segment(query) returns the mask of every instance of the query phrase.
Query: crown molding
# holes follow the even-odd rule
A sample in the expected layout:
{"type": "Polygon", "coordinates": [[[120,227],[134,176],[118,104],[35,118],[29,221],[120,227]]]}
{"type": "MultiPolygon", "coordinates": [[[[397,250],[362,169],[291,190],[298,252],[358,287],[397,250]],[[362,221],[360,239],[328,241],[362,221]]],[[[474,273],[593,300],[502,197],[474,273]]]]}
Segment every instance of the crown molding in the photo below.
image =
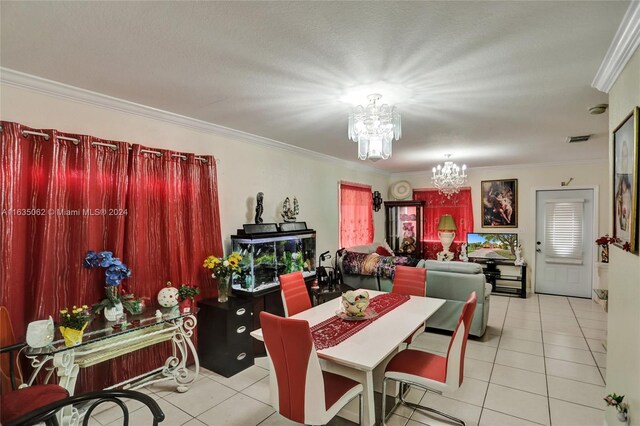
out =
{"type": "Polygon", "coordinates": [[[640,45],[640,1],[631,1],[611,44],[597,72],[591,85],[602,92],[609,93],[617,79],[634,53],[640,45]]]}
{"type": "Polygon", "coordinates": [[[261,146],[301,155],[305,157],[333,163],[344,167],[348,169],[388,176],[392,173],[365,164],[361,164],[335,157],[268,138],[170,112],[99,93],[43,78],[0,66],[0,83],[11,86],[54,97],[60,98],[155,120],[206,133],[213,134],[255,144],[261,146]]]}
{"type": "MultiPolygon", "coordinates": [[[[589,160],[583,160],[563,161],[543,163],[530,163],[507,165],[484,166],[472,167],[467,166],[467,171],[471,170],[475,171],[492,170],[508,170],[532,168],[547,168],[573,166],[603,165],[608,163],[608,159],[593,159],[589,160]]],[[[391,179],[400,179],[407,176],[430,176],[432,172],[431,168],[423,171],[402,172],[392,173],[391,175],[391,179]]]]}

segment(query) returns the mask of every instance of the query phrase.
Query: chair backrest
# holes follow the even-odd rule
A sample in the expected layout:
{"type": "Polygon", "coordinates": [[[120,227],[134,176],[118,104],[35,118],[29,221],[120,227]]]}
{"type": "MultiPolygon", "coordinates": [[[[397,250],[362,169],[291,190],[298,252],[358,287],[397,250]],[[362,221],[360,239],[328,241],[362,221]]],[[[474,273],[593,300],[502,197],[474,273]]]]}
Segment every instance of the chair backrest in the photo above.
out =
{"type": "Polygon", "coordinates": [[[296,272],[279,276],[282,300],[285,312],[285,316],[288,317],[311,308],[311,303],[302,272],[296,272]]]}
{"type": "Polygon", "coordinates": [[[324,411],[325,398],[323,378],[320,365],[307,321],[281,317],[262,311],[259,316],[265,345],[271,367],[270,371],[275,374],[270,375],[271,398],[273,407],[283,416],[299,423],[307,423],[320,416],[324,411]]]}
{"type": "MultiPolygon", "coordinates": [[[[22,379],[21,372],[17,369],[15,364],[16,360],[12,353],[4,353],[0,355],[0,396],[13,390],[11,383],[11,364],[14,364],[13,374],[17,385],[22,384],[22,379]]],[[[9,313],[5,306],[0,306],[0,347],[7,347],[15,344],[16,342],[11,320],[9,313]]]]}
{"type": "Polygon", "coordinates": [[[426,294],[426,278],[427,270],[423,268],[410,267],[404,266],[396,266],[392,289],[391,292],[404,295],[425,296],[426,294]]]}
{"type": "Polygon", "coordinates": [[[464,375],[464,363],[465,353],[468,337],[477,303],[477,295],[474,290],[470,295],[463,307],[458,321],[452,337],[450,341],[447,353],[446,376],[446,383],[455,387],[459,387],[462,383],[464,375]]]}

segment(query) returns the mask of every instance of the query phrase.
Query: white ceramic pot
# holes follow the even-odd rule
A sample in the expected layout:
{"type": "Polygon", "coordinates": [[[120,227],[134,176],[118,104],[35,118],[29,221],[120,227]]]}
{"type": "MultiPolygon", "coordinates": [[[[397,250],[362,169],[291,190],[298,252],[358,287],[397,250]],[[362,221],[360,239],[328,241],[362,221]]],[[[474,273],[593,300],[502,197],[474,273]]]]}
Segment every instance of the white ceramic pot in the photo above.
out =
{"type": "Polygon", "coordinates": [[[112,308],[105,308],[104,311],[104,315],[106,320],[111,322],[115,321],[120,317],[122,316],[123,312],[123,305],[119,302],[112,308]]]}
{"type": "Polygon", "coordinates": [[[29,323],[26,334],[26,340],[28,345],[33,348],[41,348],[50,344],[53,340],[55,331],[54,324],[52,317],[50,315],[49,319],[45,320],[36,321],[29,323]]]}

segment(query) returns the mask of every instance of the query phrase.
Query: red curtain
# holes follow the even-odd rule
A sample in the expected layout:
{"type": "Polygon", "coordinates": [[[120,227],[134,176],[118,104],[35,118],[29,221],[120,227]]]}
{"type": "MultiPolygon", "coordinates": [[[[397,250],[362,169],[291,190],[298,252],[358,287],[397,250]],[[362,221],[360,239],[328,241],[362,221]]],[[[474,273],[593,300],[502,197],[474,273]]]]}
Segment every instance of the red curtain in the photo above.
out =
{"type": "Polygon", "coordinates": [[[359,245],[369,244],[373,242],[374,233],[372,197],[371,187],[363,185],[344,182],[340,182],[340,239],[339,243],[340,247],[351,247],[359,245]]]}
{"type": "MultiPolygon", "coordinates": [[[[52,315],[56,321],[59,309],[68,306],[95,303],[104,297],[104,272],[82,268],[82,262],[88,250],[110,250],[132,269],[132,276],[123,282],[123,288],[139,297],[148,297],[155,303],[157,293],[169,279],[175,284],[199,284],[203,297],[212,296],[214,285],[201,264],[208,254],[223,255],[219,216],[215,160],[211,157],[157,150],[161,156],[141,152],[145,148],[135,145],[130,153],[128,143],[101,140],[89,136],[64,134],[53,130],[33,130],[16,123],[2,122],[1,168],[2,192],[2,238],[0,260],[0,304],[8,307],[17,338],[23,337],[28,322],[52,315]],[[47,136],[33,136],[23,131],[41,132],[47,136]]],[[[166,359],[151,351],[134,354],[81,371],[77,391],[102,388],[160,365],[166,359]]]]}
{"type": "Polygon", "coordinates": [[[15,123],[2,122],[2,246],[0,276],[0,304],[8,307],[16,335],[23,336],[28,322],[52,315],[56,321],[58,310],[64,307],[97,301],[104,295],[104,276],[81,267],[87,250],[111,250],[117,257],[123,254],[124,215],[101,214],[103,210],[119,211],[125,208],[127,188],[128,152],[126,143],[100,140],[89,136],[63,134],[54,130],[34,130],[15,123]],[[93,146],[94,141],[116,145],[116,150],[102,146],[93,146]],[[47,134],[43,136],[30,135],[24,131],[31,131],[47,134]],[[76,138],[78,143],[60,137],[76,138]]]}
{"type": "MultiPolygon", "coordinates": [[[[210,156],[197,157],[192,154],[185,154],[134,145],[132,149],[126,224],[125,259],[132,272],[131,277],[125,281],[129,290],[138,295],[148,295],[154,297],[170,280],[175,287],[182,283],[201,285],[201,297],[213,296],[213,280],[202,266],[205,257],[211,254],[221,256],[223,252],[219,219],[215,159],[210,156]]],[[[117,382],[143,373],[148,364],[159,366],[166,360],[170,348],[166,344],[163,349],[158,346],[135,352],[124,357],[128,362],[116,372],[117,382]]],[[[197,347],[195,333],[192,339],[197,347]]]]}
{"type": "Polygon", "coordinates": [[[457,228],[454,242],[466,242],[466,237],[468,233],[472,233],[474,229],[471,190],[470,188],[462,188],[458,194],[454,194],[449,198],[442,194],[436,189],[413,190],[413,199],[425,201],[424,214],[424,220],[423,241],[427,244],[430,242],[439,242],[438,231],[437,227],[441,216],[444,214],[450,214],[454,219],[457,228]]]}

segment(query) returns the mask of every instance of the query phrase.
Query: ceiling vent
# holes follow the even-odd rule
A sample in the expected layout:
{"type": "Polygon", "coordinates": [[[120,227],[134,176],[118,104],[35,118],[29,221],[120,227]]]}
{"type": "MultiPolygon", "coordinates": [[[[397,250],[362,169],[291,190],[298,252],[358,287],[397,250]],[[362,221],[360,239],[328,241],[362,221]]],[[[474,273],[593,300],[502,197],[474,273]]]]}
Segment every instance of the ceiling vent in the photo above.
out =
{"type": "Polygon", "coordinates": [[[584,135],[580,136],[572,136],[567,138],[566,141],[568,143],[576,143],[585,142],[589,140],[591,136],[592,135],[584,135]]]}

